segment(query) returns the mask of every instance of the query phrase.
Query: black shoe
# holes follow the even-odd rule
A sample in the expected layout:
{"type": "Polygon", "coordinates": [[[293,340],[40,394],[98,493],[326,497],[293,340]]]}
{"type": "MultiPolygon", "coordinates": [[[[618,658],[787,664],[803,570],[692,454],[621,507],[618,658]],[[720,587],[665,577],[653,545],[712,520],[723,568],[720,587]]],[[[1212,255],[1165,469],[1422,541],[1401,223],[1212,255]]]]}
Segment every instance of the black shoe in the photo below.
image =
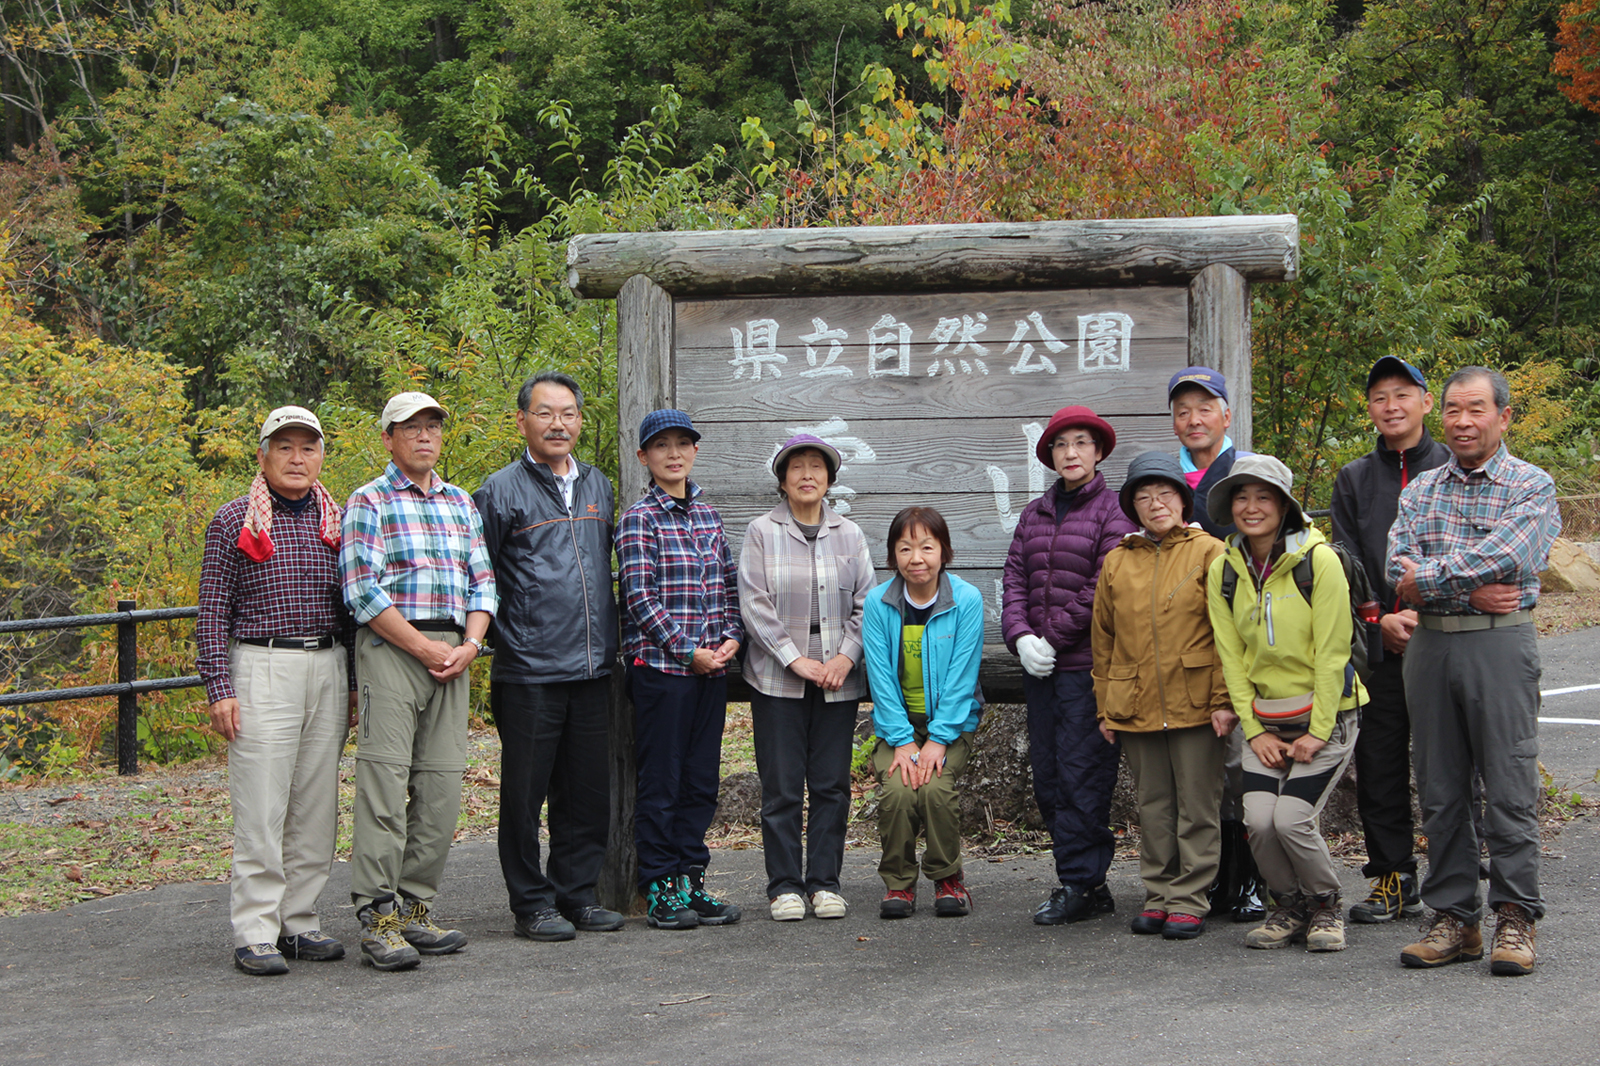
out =
{"type": "Polygon", "coordinates": [[[1362,924],[1377,924],[1390,922],[1398,918],[1418,915],[1422,908],[1414,875],[1392,872],[1372,879],[1369,896],[1349,909],[1349,917],[1352,922],[1362,924]]]}
{"type": "Polygon", "coordinates": [[[678,877],[669,875],[652,880],[644,887],[643,894],[646,900],[646,919],[648,927],[671,930],[693,929],[700,923],[696,912],[689,907],[686,899],[680,889],[678,877]]]}
{"type": "Polygon", "coordinates": [[[576,938],[575,925],[561,914],[554,906],[547,906],[536,911],[529,916],[514,916],[514,935],[530,940],[544,942],[555,942],[570,941],[576,938]]]}
{"type": "Polygon", "coordinates": [[[594,904],[572,908],[562,912],[563,916],[580,931],[591,932],[608,932],[622,929],[625,922],[624,915],[594,904]]]}
{"type": "Polygon", "coordinates": [[[690,909],[694,911],[701,925],[716,926],[737,923],[743,914],[738,906],[720,899],[706,892],[704,885],[705,871],[704,867],[691,867],[680,877],[680,889],[690,909]]]}
{"type": "Polygon", "coordinates": [[[1237,903],[1232,911],[1232,922],[1241,924],[1264,921],[1268,912],[1268,889],[1257,877],[1251,876],[1242,886],[1237,903]]]}
{"type": "Polygon", "coordinates": [[[1107,884],[1103,883],[1090,891],[1094,913],[1115,913],[1115,902],[1107,884]]]}
{"type": "Polygon", "coordinates": [[[1096,912],[1096,901],[1093,891],[1086,893],[1072,885],[1060,885],[1036,910],[1033,916],[1034,923],[1041,925],[1056,925],[1077,922],[1096,912]]]}
{"type": "Polygon", "coordinates": [[[263,943],[236,948],[234,962],[236,968],[247,974],[259,976],[283,975],[290,971],[282,954],[271,944],[263,943]]]}
{"type": "Polygon", "coordinates": [[[1246,839],[1236,843],[1236,867],[1239,889],[1232,911],[1232,922],[1237,923],[1252,923],[1264,921],[1269,910],[1269,891],[1260,876],[1246,839]]]}
{"type": "Polygon", "coordinates": [[[342,942],[317,930],[310,930],[303,933],[278,937],[277,949],[287,958],[308,961],[332,961],[344,958],[346,952],[342,942]]]}

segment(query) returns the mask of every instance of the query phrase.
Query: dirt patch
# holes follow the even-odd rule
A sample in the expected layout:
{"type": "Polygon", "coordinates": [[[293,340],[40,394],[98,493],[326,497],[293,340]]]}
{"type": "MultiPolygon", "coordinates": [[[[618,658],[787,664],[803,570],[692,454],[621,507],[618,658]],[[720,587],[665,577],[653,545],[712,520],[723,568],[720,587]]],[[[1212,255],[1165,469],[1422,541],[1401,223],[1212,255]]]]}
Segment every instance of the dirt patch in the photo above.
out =
{"type": "Polygon", "coordinates": [[[1539,635],[1545,637],[1560,635],[1600,624],[1600,592],[1549,592],[1541,595],[1534,616],[1539,635]]]}

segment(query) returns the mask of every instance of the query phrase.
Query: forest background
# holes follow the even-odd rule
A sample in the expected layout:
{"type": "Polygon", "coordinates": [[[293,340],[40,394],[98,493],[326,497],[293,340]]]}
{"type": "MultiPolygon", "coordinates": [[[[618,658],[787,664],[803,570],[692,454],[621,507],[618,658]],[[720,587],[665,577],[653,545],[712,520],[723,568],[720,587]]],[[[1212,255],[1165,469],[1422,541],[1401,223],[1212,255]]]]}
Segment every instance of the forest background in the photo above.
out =
{"type": "MultiPolygon", "coordinates": [[[[512,418],[516,385],[540,368],[571,372],[587,390],[581,457],[616,472],[614,303],[576,300],[563,284],[566,240],[599,231],[1282,213],[1301,218],[1301,279],[1254,288],[1255,446],[1287,460],[1308,503],[1322,506],[1338,466],[1371,447],[1362,389],[1366,368],[1386,353],[1411,359],[1436,379],[1468,361],[1504,368],[1516,389],[1512,448],[1549,469],[1566,496],[1596,492],[1600,376],[1600,0],[1248,0],[893,4],[850,0],[0,0],[0,366],[0,615],[21,618],[110,609],[117,598],[152,607],[194,604],[204,524],[253,475],[253,434],[268,409],[291,401],[315,408],[330,433],[324,480],[340,499],[383,465],[375,414],[392,391],[423,388],[451,408],[442,474],[470,489],[521,449],[512,418]]],[[[115,706],[103,699],[0,714],[0,776],[71,770],[101,755],[115,706]]],[[[12,637],[0,650],[6,691],[108,681],[115,667],[109,634],[12,637]]],[[[212,746],[198,690],[141,697],[143,755],[163,761],[203,754],[212,746]]],[[[150,677],[193,672],[192,623],[140,628],[150,677]]]]}

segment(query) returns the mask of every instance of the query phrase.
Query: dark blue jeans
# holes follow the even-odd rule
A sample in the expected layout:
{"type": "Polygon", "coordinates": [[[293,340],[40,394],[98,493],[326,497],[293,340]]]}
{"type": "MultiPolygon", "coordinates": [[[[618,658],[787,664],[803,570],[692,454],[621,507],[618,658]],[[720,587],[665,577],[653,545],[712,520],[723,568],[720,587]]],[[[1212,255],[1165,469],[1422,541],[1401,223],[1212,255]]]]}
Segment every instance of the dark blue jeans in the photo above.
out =
{"type": "Polygon", "coordinates": [[[1035,795],[1045,826],[1049,829],[1059,882],[1086,890],[1103,884],[1114,853],[1114,836],[1109,825],[1110,805],[1121,753],[1120,743],[1107,743],[1098,730],[1097,713],[1090,671],[1061,671],[1044,680],[1024,675],[1024,688],[1027,701],[1030,757],[1035,795]]]}
{"type": "Polygon", "coordinates": [[[690,867],[707,865],[710,855],[703,838],[715,814],[720,778],[720,759],[726,709],[727,677],[676,676],[636,663],[629,672],[636,722],[638,785],[634,819],[640,888],[661,877],[683,873],[690,867]]]}

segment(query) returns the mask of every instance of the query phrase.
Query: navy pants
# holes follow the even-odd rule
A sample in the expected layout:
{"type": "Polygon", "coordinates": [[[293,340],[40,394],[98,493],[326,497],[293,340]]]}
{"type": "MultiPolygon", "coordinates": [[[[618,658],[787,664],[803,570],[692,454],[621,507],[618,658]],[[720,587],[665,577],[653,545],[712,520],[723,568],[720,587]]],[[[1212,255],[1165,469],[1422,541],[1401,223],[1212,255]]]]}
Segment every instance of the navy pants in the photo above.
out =
{"type": "Polygon", "coordinates": [[[512,913],[525,918],[552,904],[567,912],[596,902],[596,887],[609,833],[609,739],[610,677],[546,684],[490,683],[490,702],[502,743],[499,838],[499,855],[512,913]],[[542,870],[538,833],[540,810],[548,802],[549,839],[548,874],[542,870]]]}
{"type": "Polygon", "coordinates": [[[638,782],[635,812],[635,832],[641,889],[656,879],[707,865],[710,856],[704,838],[715,813],[720,779],[720,759],[726,709],[727,676],[677,676],[635,663],[630,678],[636,723],[638,782]]]}
{"type": "Polygon", "coordinates": [[[1108,743],[1099,732],[1091,671],[1060,671],[1045,679],[1023,676],[1028,710],[1029,744],[1035,795],[1045,826],[1049,829],[1059,882],[1086,890],[1103,884],[1113,856],[1115,838],[1108,821],[1121,750],[1120,743],[1108,743]]]}

